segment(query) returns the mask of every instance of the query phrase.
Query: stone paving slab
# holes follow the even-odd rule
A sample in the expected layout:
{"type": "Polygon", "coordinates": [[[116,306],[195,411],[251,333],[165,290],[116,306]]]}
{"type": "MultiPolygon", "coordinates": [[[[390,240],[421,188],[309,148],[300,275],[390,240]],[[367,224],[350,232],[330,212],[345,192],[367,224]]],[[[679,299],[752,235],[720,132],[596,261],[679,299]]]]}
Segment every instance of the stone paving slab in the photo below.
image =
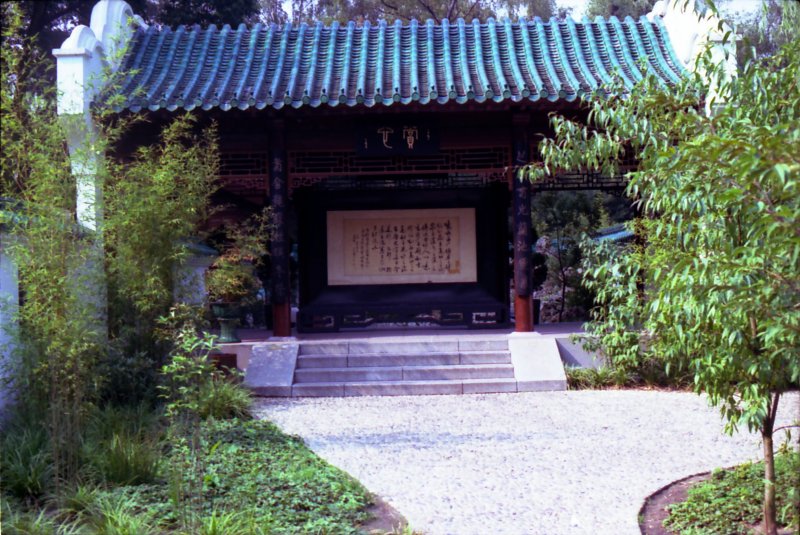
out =
{"type": "MultiPolygon", "coordinates": [[[[302,436],[317,454],[347,471],[405,515],[413,527],[429,535],[638,535],[637,515],[645,497],[670,482],[689,475],[758,458],[761,452],[759,436],[745,432],[725,436],[718,411],[709,407],[705,399],[695,394],[657,391],[570,391],[446,396],[285,399],[263,399],[256,401],[255,414],[276,422],[284,431],[302,436]]],[[[800,416],[800,396],[792,394],[783,401],[778,418],[783,423],[800,416]]]]}

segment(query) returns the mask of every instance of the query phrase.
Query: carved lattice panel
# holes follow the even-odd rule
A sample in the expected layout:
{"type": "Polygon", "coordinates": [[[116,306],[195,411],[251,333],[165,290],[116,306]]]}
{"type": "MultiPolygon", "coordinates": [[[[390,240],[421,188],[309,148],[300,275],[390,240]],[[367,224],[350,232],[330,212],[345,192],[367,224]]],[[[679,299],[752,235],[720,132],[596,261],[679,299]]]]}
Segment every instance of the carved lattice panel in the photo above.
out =
{"type": "Polygon", "coordinates": [[[223,152],[220,156],[220,165],[219,174],[221,187],[228,191],[242,196],[265,195],[267,191],[268,161],[267,151],[262,152],[223,152]]]}
{"type": "Polygon", "coordinates": [[[297,180],[301,180],[318,176],[348,176],[392,174],[420,174],[480,171],[487,172],[505,169],[510,162],[510,149],[505,147],[487,147],[489,148],[446,149],[435,155],[423,156],[399,156],[371,157],[357,156],[355,152],[341,151],[294,151],[289,154],[290,175],[297,180]]]}

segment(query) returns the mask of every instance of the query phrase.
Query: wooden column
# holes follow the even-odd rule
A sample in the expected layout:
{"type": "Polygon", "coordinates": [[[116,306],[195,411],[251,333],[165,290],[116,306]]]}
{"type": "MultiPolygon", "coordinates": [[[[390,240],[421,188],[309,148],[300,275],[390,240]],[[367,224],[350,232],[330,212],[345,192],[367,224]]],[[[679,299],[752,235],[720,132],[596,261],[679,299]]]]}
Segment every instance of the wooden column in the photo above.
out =
{"type": "Polygon", "coordinates": [[[274,120],[270,126],[269,173],[269,201],[273,211],[274,230],[270,240],[271,294],[273,321],[273,336],[280,337],[287,337],[291,335],[289,261],[289,253],[286,224],[286,216],[288,200],[288,181],[286,171],[287,164],[286,157],[284,122],[280,120],[274,120]]]}
{"type": "MultiPolygon", "coordinates": [[[[513,230],[514,264],[515,328],[516,332],[529,332],[534,330],[533,323],[531,292],[531,266],[530,262],[531,248],[531,186],[528,178],[513,177],[513,230]]],[[[513,148],[514,168],[518,168],[530,162],[529,140],[527,130],[529,118],[525,116],[514,116],[513,125],[513,148]]]]}

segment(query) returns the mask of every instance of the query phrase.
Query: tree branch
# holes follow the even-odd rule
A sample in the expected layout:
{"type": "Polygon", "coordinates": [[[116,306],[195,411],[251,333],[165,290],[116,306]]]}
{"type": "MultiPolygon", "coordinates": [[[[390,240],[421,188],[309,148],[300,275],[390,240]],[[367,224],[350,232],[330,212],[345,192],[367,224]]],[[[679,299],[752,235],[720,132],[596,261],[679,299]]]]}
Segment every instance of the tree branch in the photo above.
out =
{"type": "Polygon", "coordinates": [[[417,0],[417,3],[425,10],[429,12],[429,13],[437,24],[441,22],[440,18],[438,17],[436,13],[431,6],[431,5],[422,0],[417,0]]]}
{"type": "Polygon", "coordinates": [[[400,11],[399,10],[398,6],[390,4],[384,0],[380,0],[382,1],[380,3],[387,8],[396,12],[400,11]]]}

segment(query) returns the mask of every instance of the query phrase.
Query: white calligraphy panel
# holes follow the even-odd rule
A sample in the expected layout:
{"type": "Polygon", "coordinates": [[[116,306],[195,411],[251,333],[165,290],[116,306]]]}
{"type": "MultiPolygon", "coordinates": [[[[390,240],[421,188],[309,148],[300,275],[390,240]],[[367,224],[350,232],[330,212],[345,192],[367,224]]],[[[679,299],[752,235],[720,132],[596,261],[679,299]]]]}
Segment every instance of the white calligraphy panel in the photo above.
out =
{"type": "Polygon", "coordinates": [[[475,208],[470,208],[437,209],[332,211],[327,213],[327,239],[328,285],[336,285],[438,283],[477,282],[475,223],[475,208]]]}

